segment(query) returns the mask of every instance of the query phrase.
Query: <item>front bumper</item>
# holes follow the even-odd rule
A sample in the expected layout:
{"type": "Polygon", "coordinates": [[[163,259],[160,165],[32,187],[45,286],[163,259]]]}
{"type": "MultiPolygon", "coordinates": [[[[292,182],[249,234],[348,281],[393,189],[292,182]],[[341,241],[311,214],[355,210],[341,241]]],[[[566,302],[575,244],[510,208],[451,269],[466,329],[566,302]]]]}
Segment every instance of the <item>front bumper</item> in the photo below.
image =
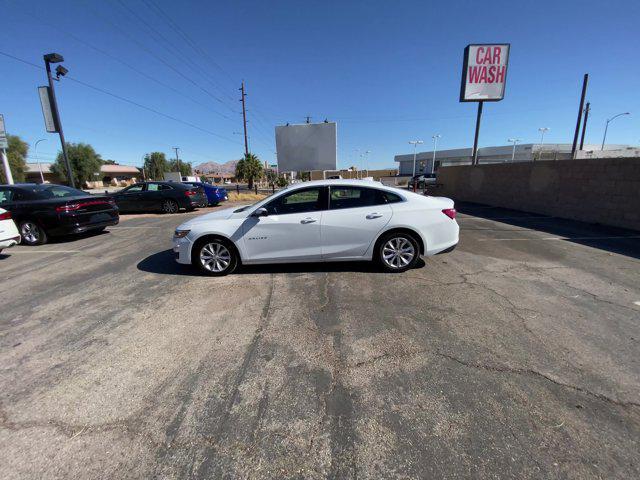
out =
{"type": "Polygon", "coordinates": [[[178,238],[173,237],[173,249],[174,257],[177,263],[184,264],[191,264],[191,255],[192,243],[188,237],[178,238]]]}

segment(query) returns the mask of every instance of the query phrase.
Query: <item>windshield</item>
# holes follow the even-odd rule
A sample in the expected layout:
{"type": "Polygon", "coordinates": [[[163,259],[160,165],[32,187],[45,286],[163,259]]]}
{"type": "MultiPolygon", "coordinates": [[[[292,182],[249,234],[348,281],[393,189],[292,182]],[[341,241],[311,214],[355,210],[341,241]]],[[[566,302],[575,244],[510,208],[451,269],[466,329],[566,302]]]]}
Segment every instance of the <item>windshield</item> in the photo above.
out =
{"type": "Polygon", "coordinates": [[[39,199],[63,198],[70,197],[85,196],[88,194],[83,191],[76,189],[60,185],[53,185],[49,186],[39,186],[34,188],[33,191],[39,199]]]}

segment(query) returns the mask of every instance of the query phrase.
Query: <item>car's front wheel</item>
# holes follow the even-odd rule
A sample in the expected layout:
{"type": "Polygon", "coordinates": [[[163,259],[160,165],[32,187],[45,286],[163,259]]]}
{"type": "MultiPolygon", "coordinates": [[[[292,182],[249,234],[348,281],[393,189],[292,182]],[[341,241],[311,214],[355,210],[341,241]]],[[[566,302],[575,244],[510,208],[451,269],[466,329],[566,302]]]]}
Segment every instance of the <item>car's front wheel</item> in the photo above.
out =
{"type": "Polygon", "coordinates": [[[192,262],[202,273],[212,276],[223,276],[232,273],[236,268],[238,264],[238,256],[237,252],[229,242],[220,238],[207,238],[196,243],[192,252],[192,262]]]}
{"type": "Polygon", "coordinates": [[[415,266],[419,260],[420,250],[418,243],[412,235],[402,232],[391,232],[383,237],[378,243],[377,253],[377,259],[384,271],[396,273],[407,271],[415,266]]]}
{"type": "Polygon", "coordinates": [[[43,244],[47,242],[47,236],[45,231],[38,225],[33,221],[28,220],[20,222],[19,228],[23,243],[31,246],[43,244]]]}

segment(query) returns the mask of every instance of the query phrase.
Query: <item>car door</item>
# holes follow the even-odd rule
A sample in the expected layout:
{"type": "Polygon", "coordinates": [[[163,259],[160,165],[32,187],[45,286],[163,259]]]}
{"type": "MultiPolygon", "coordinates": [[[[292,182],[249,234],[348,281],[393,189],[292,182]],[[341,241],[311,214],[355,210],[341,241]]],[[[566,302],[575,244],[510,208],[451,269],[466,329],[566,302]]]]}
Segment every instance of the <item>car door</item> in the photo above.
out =
{"type": "Polygon", "coordinates": [[[145,189],[141,195],[143,208],[148,211],[151,210],[160,210],[164,199],[172,188],[163,184],[155,183],[147,183],[145,189]]]}
{"type": "Polygon", "coordinates": [[[322,258],[327,259],[356,258],[364,256],[368,248],[377,236],[389,222],[392,216],[392,208],[388,204],[383,191],[372,188],[344,185],[331,185],[329,189],[329,209],[323,215],[321,231],[322,253],[322,258]]]}
{"type": "Polygon", "coordinates": [[[142,210],[141,200],[142,200],[141,196],[144,188],[144,184],[136,184],[123,190],[114,197],[120,210],[125,211],[133,212],[142,210]]]}
{"type": "Polygon", "coordinates": [[[243,225],[243,238],[246,260],[250,262],[266,262],[309,261],[321,259],[321,250],[320,235],[322,216],[327,207],[326,192],[326,187],[319,186],[295,190],[281,195],[265,205],[268,215],[259,217],[249,216],[243,225]]]}

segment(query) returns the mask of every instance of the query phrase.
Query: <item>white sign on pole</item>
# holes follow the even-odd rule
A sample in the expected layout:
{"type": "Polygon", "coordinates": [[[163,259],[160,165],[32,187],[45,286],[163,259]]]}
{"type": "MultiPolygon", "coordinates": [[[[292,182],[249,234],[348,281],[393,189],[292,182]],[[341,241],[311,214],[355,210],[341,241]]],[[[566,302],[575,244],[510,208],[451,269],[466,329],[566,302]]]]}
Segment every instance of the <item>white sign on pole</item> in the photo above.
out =
{"type": "Polygon", "coordinates": [[[55,118],[51,106],[51,99],[48,86],[39,86],[38,89],[43,114],[45,123],[46,131],[50,133],[54,133],[58,132],[56,125],[55,118]]]}
{"type": "Polygon", "coordinates": [[[8,142],[6,134],[4,119],[4,115],[0,114],[0,149],[7,149],[8,147],[8,142]]]}
{"type": "Polygon", "coordinates": [[[510,44],[471,44],[465,48],[460,97],[460,102],[499,101],[504,98],[509,56],[510,44]]]}

